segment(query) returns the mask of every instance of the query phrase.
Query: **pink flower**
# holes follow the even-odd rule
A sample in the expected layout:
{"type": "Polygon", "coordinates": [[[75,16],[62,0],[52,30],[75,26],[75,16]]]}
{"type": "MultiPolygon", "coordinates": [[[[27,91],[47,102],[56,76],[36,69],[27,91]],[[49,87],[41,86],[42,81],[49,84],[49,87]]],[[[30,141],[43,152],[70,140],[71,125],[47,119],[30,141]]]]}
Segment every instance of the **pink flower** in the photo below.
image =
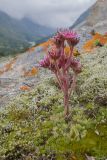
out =
{"type": "Polygon", "coordinates": [[[74,58],[72,58],[71,61],[71,65],[70,65],[74,72],[78,74],[79,73],[82,71],[82,66],[80,62],[74,58]]]}
{"type": "Polygon", "coordinates": [[[51,59],[55,60],[55,61],[60,58],[60,54],[61,56],[60,51],[60,50],[55,49],[57,48],[52,48],[48,53],[51,59]]]}
{"type": "Polygon", "coordinates": [[[56,72],[56,68],[54,63],[51,63],[49,69],[54,72],[56,72]]]}
{"type": "Polygon", "coordinates": [[[64,42],[64,39],[61,37],[62,36],[57,33],[52,39],[52,40],[58,49],[59,48],[60,48],[64,42]]]}
{"type": "Polygon", "coordinates": [[[75,45],[79,42],[80,38],[78,34],[77,33],[72,31],[69,29],[60,29],[57,34],[57,38],[59,34],[59,36],[62,40],[63,39],[67,40],[69,44],[74,46],[75,45]]]}

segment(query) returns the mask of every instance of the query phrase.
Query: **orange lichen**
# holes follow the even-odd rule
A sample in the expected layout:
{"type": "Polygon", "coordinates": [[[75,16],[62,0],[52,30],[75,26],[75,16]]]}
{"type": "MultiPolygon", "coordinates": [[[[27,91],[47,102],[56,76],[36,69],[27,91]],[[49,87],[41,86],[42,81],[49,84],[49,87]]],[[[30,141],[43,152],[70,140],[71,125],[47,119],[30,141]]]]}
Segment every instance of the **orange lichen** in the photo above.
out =
{"type": "Polygon", "coordinates": [[[31,71],[31,75],[33,76],[37,74],[38,73],[38,69],[35,67],[33,67],[31,71]]]}
{"type": "MultiPolygon", "coordinates": [[[[74,56],[77,56],[81,54],[79,52],[78,49],[74,48],[73,52],[74,56]]],[[[69,56],[70,50],[70,49],[67,45],[64,50],[66,55],[69,56]]]]}
{"type": "Polygon", "coordinates": [[[30,71],[26,71],[24,68],[24,76],[30,77],[34,76],[38,74],[38,69],[35,67],[33,67],[30,71]]]}
{"type": "Polygon", "coordinates": [[[27,50],[30,54],[31,53],[35,51],[35,47],[32,47],[27,50]]]}
{"type": "Polygon", "coordinates": [[[99,42],[102,46],[106,44],[107,42],[107,35],[104,35],[97,33],[92,37],[92,39],[88,41],[84,44],[83,48],[85,51],[89,51],[89,52],[96,47],[95,44],[96,41],[100,41],[99,42]]]}
{"type": "Polygon", "coordinates": [[[4,66],[4,72],[6,72],[12,69],[14,62],[15,64],[16,58],[15,58],[12,60],[4,66]]]}
{"type": "Polygon", "coordinates": [[[15,62],[17,58],[12,59],[9,63],[8,63],[3,66],[0,70],[0,74],[4,74],[2,73],[7,72],[12,69],[13,69],[13,65],[15,62]]]}
{"type": "Polygon", "coordinates": [[[102,35],[98,33],[97,32],[95,36],[93,36],[93,40],[99,40],[102,45],[104,45],[107,41],[107,37],[104,35],[102,35]]]}
{"type": "Polygon", "coordinates": [[[12,69],[12,65],[14,64],[11,63],[9,63],[4,66],[5,67],[4,71],[6,72],[12,69]]]}
{"type": "Polygon", "coordinates": [[[89,52],[94,48],[93,41],[94,40],[90,40],[88,41],[84,44],[83,49],[88,52],[89,52]]]}
{"type": "Polygon", "coordinates": [[[40,44],[39,46],[43,48],[43,52],[44,50],[46,52],[51,45],[53,45],[53,42],[49,39],[49,40],[45,42],[40,44]]]}
{"type": "Polygon", "coordinates": [[[25,85],[23,86],[22,87],[21,85],[20,90],[25,91],[29,91],[30,89],[30,87],[25,85]]]}

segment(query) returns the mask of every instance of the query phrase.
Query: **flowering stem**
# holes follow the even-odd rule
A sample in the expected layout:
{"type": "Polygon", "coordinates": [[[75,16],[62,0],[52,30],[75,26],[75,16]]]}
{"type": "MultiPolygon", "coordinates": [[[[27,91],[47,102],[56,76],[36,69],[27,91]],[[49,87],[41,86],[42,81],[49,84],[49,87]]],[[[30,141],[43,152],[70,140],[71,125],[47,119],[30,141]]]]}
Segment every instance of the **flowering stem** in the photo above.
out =
{"type": "Polygon", "coordinates": [[[69,115],[69,98],[68,93],[65,93],[64,96],[64,111],[65,117],[69,115]]]}
{"type": "Polygon", "coordinates": [[[70,53],[69,57],[65,66],[65,69],[68,69],[70,67],[72,56],[73,58],[73,47],[74,49],[73,45],[71,48],[70,46],[70,53]]]}
{"type": "Polygon", "coordinates": [[[69,82],[68,80],[68,76],[65,70],[63,68],[63,81],[64,93],[63,91],[64,95],[64,113],[66,118],[69,114],[69,93],[68,95],[69,86],[68,82],[69,82]]]}
{"type": "Polygon", "coordinates": [[[40,66],[46,68],[50,69],[54,73],[56,77],[60,87],[64,95],[64,106],[65,116],[67,117],[69,114],[69,100],[71,93],[73,93],[74,90],[76,86],[76,78],[77,76],[81,71],[82,66],[81,65],[78,60],[75,59],[73,53],[74,46],[78,44],[80,38],[79,37],[77,33],[72,31],[68,29],[60,29],[56,34],[53,39],[53,41],[55,45],[48,53],[48,54],[44,59],[40,61],[40,66]],[[65,52],[66,47],[65,44],[69,46],[70,52],[68,57],[65,52]],[[72,76],[71,74],[73,71],[74,75],[72,76]],[[68,72],[70,71],[71,68],[72,70],[72,72],[68,72]],[[66,43],[67,41],[67,44],[66,43]]]}
{"type": "Polygon", "coordinates": [[[60,79],[57,73],[55,73],[57,79],[60,87],[63,92],[63,88],[62,85],[60,81],[60,79]]]}
{"type": "Polygon", "coordinates": [[[74,73],[73,80],[69,93],[69,99],[71,95],[71,92],[72,94],[76,86],[76,79],[77,75],[75,74],[74,73]]]}
{"type": "Polygon", "coordinates": [[[70,46],[70,57],[73,57],[73,52],[74,46],[70,46]]]}

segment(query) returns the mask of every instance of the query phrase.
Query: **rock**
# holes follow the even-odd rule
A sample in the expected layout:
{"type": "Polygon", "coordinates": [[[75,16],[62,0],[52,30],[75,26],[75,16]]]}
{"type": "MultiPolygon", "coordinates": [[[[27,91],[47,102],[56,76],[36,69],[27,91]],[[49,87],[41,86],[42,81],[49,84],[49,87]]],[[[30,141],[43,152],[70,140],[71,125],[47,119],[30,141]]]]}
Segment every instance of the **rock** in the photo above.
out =
{"type": "Polygon", "coordinates": [[[86,155],[86,160],[95,160],[95,158],[90,156],[86,155]]]}
{"type": "Polygon", "coordinates": [[[107,95],[105,93],[104,95],[100,95],[96,96],[94,101],[95,101],[96,104],[103,106],[107,106],[107,95]]]}

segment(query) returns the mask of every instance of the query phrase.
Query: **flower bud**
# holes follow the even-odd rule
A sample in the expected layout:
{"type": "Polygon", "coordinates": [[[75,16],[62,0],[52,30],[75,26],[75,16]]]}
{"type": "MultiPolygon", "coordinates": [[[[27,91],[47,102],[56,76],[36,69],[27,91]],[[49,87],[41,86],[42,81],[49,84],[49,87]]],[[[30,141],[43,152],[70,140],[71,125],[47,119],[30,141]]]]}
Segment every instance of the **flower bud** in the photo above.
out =
{"type": "Polygon", "coordinates": [[[39,64],[40,64],[40,67],[49,68],[50,64],[50,61],[49,56],[47,56],[42,60],[41,60],[39,64]]]}
{"type": "Polygon", "coordinates": [[[52,40],[58,49],[59,48],[62,46],[62,45],[64,41],[64,39],[57,33],[52,39],[52,40]]]}
{"type": "Polygon", "coordinates": [[[78,73],[77,74],[81,72],[82,68],[82,66],[80,62],[74,58],[72,58],[71,61],[71,65],[70,65],[74,72],[78,73]]]}
{"type": "Polygon", "coordinates": [[[63,29],[59,30],[58,34],[60,35],[58,36],[65,40],[67,40],[68,44],[73,46],[77,45],[80,39],[79,35],[75,32],[74,32],[69,29],[64,29],[62,30],[63,29]]]}
{"type": "Polygon", "coordinates": [[[58,58],[59,60],[61,53],[60,55],[60,50],[56,49],[57,48],[53,48],[48,52],[50,57],[50,58],[56,61],[58,58]]]}

